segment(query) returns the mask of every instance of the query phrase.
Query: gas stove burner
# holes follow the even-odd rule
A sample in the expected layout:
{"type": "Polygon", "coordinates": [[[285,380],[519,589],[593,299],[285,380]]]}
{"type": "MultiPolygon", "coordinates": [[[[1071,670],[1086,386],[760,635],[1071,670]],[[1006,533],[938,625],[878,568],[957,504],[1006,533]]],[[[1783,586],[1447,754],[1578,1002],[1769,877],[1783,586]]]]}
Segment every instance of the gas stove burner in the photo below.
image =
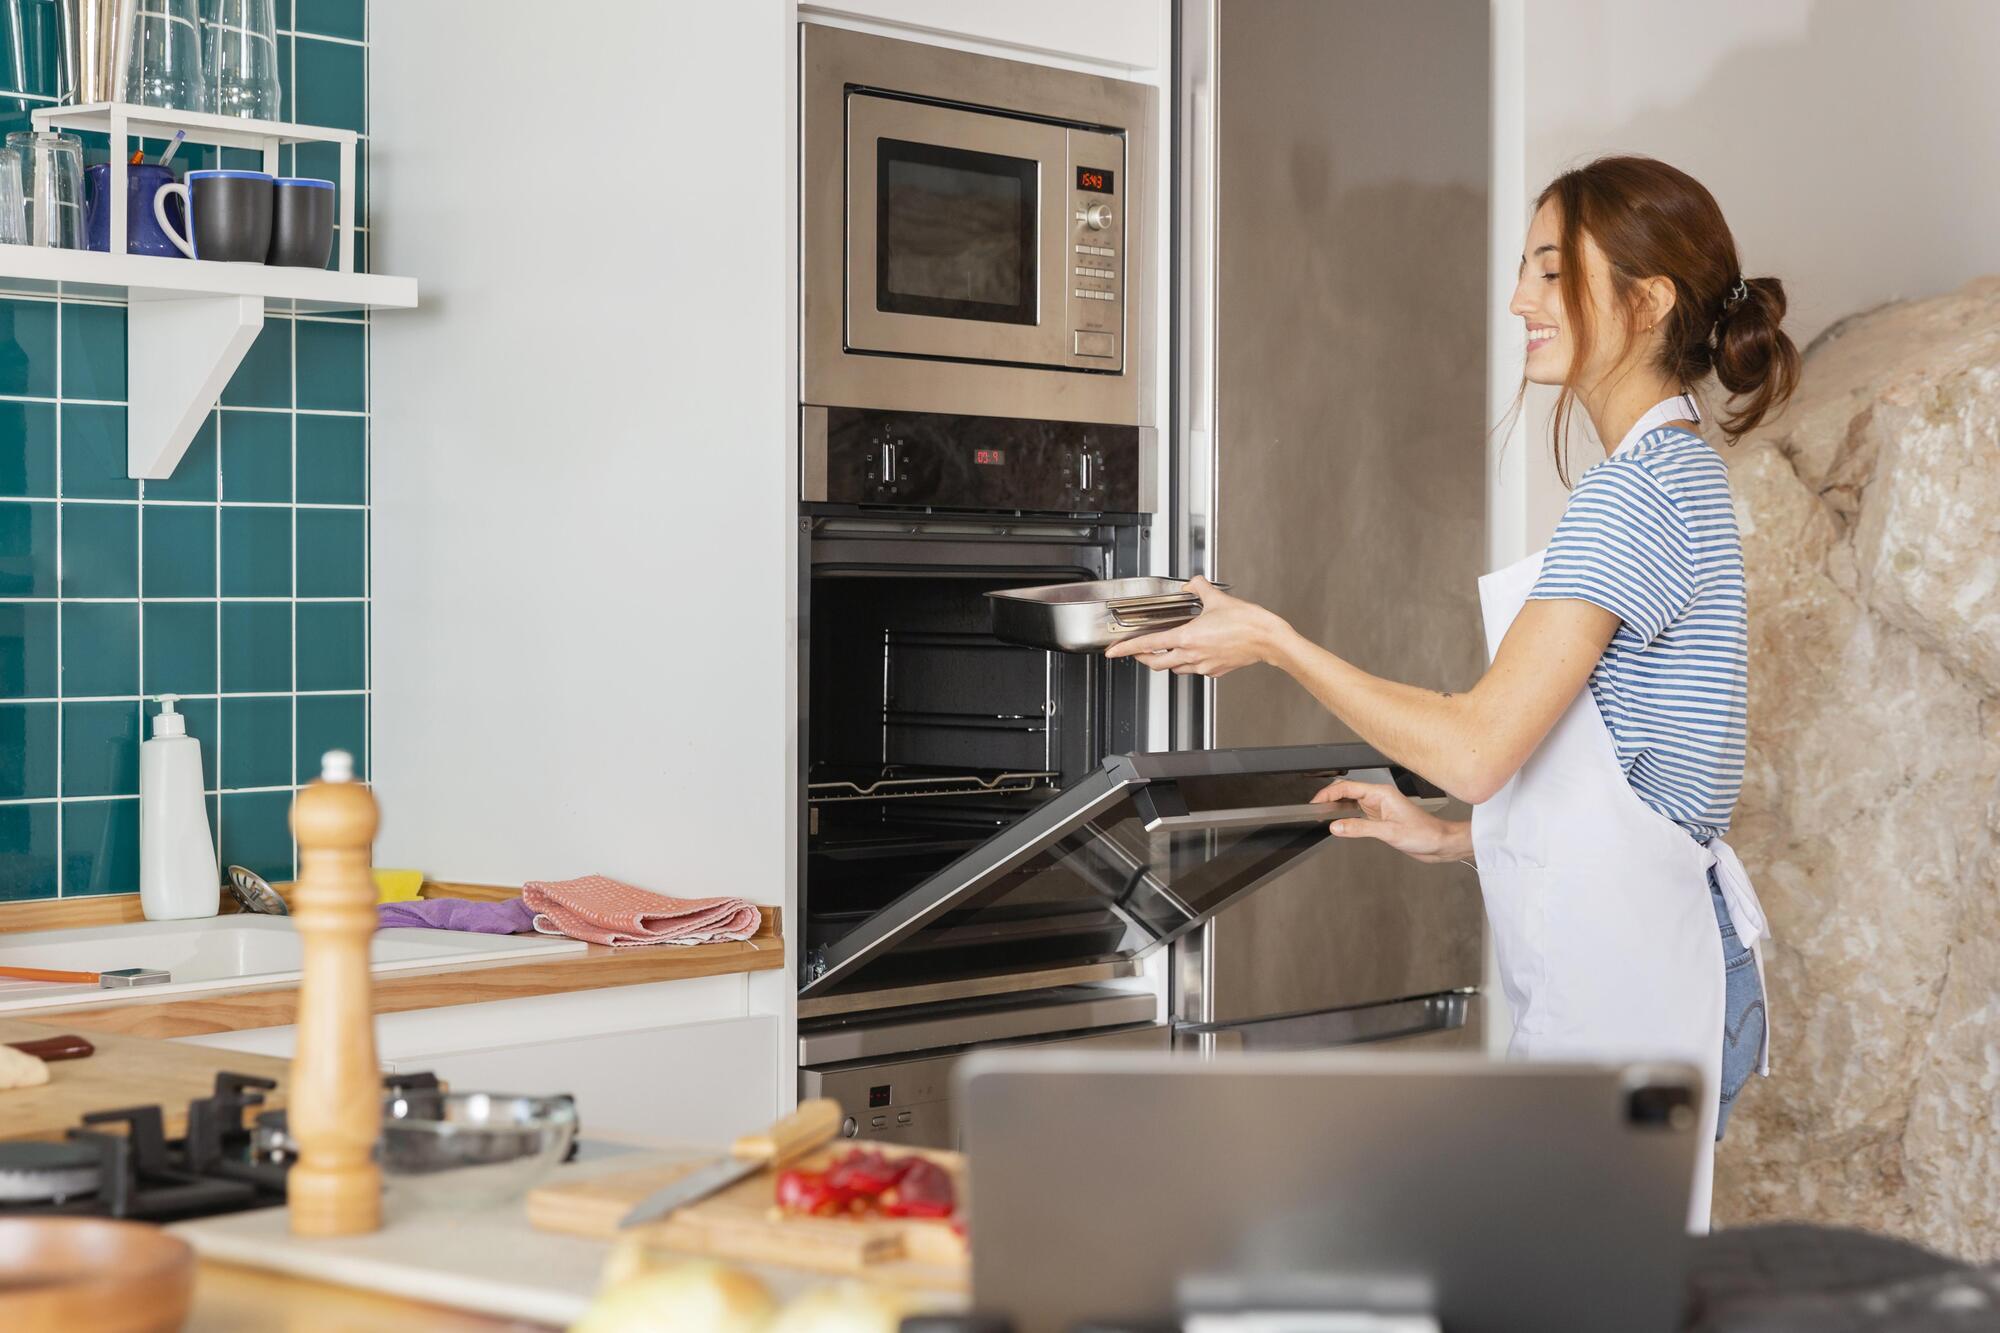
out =
{"type": "MultiPolygon", "coordinates": [[[[191,1100],[187,1107],[185,1134],[169,1139],[162,1107],[150,1105],[95,1111],[83,1116],[64,1142],[0,1142],[0,1216],[93,1216],[165,1222],[279,1205],[285,1201],[289,1158],[260,1154],[248,1117],[277,1085],[272,1079],[218,1072],[212,1094],[191,1100]]],[[[434,1075],[404,1073],[384,1080],[392,1094],[414,1100],[440,1095],[434,1075]]]]}
{"type": "Polygon", "coordinates": [[[23,1204],[58,1204],[95,1194],[100,1189],[102,1163],[100,1153],[90,1146],[74,1143],[20,1142],[0,1144],[0,1206],[23,1204]]]}

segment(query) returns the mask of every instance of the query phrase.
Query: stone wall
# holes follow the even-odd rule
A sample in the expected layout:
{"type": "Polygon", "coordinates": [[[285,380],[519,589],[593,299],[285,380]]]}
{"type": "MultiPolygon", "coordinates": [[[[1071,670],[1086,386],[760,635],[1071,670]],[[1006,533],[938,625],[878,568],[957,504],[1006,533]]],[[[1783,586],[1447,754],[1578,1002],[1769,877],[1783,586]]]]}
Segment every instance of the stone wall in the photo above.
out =
{"type": "Polygon", "coordinates": [[[1941,298],[1881,307],[1834,326],[1809,349],[1800,397],[1777,423],[1728,450],[1749,579],[1751,650],[1749,770],[1732,840],[1757,881],[1775,937],[1768,963],[1774,1076],[1748,1089],[1718,1155],[1717,1224],[1795,1217],[1885,1230],[1970,1258],[2000,1258],[2000,858],[1995,829],[2000,773],[2000,277],[1941,298]]]}

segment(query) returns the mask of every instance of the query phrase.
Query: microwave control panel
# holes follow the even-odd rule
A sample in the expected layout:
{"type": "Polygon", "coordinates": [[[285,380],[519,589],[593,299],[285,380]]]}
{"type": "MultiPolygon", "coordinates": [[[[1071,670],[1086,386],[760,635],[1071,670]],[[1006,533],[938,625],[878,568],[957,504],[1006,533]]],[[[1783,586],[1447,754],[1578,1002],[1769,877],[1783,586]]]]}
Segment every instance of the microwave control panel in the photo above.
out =
{"type": "Polygon", "coordinates": [[[1068,133],[1069,153],[1066,181],[1069,190],[1067,268],[1069,355],[1078,368],[1119,372],[1123,363],[1126,184],[1124,141],[1120,135],[1073,129],[1068,133]]]}

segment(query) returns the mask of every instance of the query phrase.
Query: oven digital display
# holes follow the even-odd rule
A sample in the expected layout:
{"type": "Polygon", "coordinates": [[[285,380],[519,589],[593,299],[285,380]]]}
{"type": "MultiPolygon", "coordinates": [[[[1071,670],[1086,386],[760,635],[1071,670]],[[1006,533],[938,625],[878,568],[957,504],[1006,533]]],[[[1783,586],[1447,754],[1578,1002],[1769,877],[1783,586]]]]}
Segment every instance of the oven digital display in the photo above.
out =
{"type": "Polygon", "coordinates": [[[1076,189],[1106,193],[1114,193],[1114,172],[1109,169],[1092,168],[1078,166],[1076,170],[1076,189]]]}
{"type": "Polygon", "coordinates": [[[977,465],[1001,466],[1005,464],[1006,458],[1005,450],[997,448],[976,448],[973,452],[973,462],[977,465]]]}

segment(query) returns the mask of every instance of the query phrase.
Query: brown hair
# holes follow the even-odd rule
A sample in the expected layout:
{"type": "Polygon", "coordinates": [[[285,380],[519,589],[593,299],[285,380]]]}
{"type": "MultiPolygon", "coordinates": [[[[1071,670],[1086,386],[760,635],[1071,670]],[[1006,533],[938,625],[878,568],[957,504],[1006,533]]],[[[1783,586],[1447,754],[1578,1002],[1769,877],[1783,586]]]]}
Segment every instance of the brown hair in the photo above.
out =
{"type": "Polygon", "coordinates": [[[1668,278],[1675,287],[1675,304],[1663,322],[1657,366],[1684,387],[1691,388],[1711,373],[1736,402],[1718,420],[1731,443],[1783,406],[1795,390],[1800,372],[1799,351],[1780,326],[1788,305],[1783,285],[1777,277],[1742,278],[1732,235],[1711,193],[1691,176],[1661,161],[1641,156],[1611,156],[1559,175],[1537,196],[1536,207],[1553,202],[1560,215],[1559,253],[1561,293],[1575,351],[1555,408],[1551,439],[1559,475],[1567,486],[1568,421],[1578,395],[1578,378],[1592,348],[1591,314],[1582,254],[1586,234],[1608,259],[1615,298],[1635,314],[1641,281],[1668,278]]]}

